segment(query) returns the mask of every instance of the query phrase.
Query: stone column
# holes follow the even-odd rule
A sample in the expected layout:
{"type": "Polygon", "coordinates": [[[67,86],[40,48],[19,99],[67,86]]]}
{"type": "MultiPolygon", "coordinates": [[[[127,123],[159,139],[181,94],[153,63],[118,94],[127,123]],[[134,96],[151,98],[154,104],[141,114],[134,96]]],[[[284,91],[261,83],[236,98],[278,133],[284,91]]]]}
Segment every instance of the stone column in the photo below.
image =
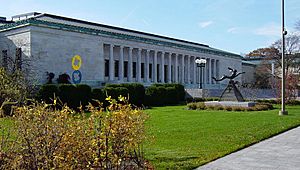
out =
{"type": "Polygon", "coordinates": [[[149,81],[149,61],[150,57],[149,52],[151,51],[147,50],[146,49],[145,63],[145,80],[147,84],[149,81]]]}
{"type": "Polygon", "coordinates": [[[137,50],[137,82],[141,82],[141,53],[142,51],[139,47],[137,50]]]}
{"type": "Polygon", "coordinates": [[[120,53],[119,57],[120,55],[119,62],[119,79],[122,83],[123,82],[124,74],[124,57],[123,50],[123,46],[120,46],[120,53]]]}
{"type": "Polygon", "coordinates": [[[129,48],[128,63],[128,82],[132,82],[132,72],[133,74],[132,67],[132,49],[130,46],[129,48]]]}
{"type": "Polygon", "coordinates": [[[214,77],[213,73],[213,69],[212,64],[213,59],[210,59],[209,66],[210,70],[209,71],[209,79],[211,84],[215,84],[214,83],[212,80],[213,75],[214,77]]]}
{"type": "MultiPolygon", "coordinates": [[[[219,60],[216,59],[215,62],[215,76],[218,80],[219,76],[219,60]]],[[[216,82],[216,84],[219,84],[219,82],[216,82]]]]}
{"type": "MultiPolygon", "coordinates": [[[[206,87],[207,81],[206,82],[207,78],[206,80],[207,74],[206,70],[207,64],[208,63],[206,63],[202,69],[203,73],[203,87],[206,87]]],[[[207,61],[206,58],[202,58],[205,59],[207,61]]]]}
{"type": "Polygon", "coordinates": [[[193,56],[193,62],[192,60],[193,66],[193,84],[197,84],[197,70],[196,63],[195,62],[196,58],[197,57],[193,56]]]}
{"type": "Polygon", "coordinates": [[[172,63],[171,56],[172,58],[172,53],[169,53],[168,62],[168,83],[172,83],[172,74],[171,69],[172,63]]]}
{"type": "Polygon", "coordinates": [[[109,52],[110,50],[109,55],[109,81],[113,81],[114,79],[114,61],[113,50],[113,46],[111,43],[110,45],[109,52]]]}
{"type": "Polygon", "coordinates": [[[162,52],[161,57],[161,83],[162,83],[166,82],[163,80],[165,79],[164,76],[164,57],[165,59],[164,55],[165,57],[165,52],[162,52]]]}
{"type": "Polygon", "coordinates": [[[174,79],[175,77],[175,83],[178,83],[178,56],[179,55],[175,54],[175,67],[174,65],[175,69],[174,67],[175,73],[174,79]]]}
{"type": "Polygon", "coordinates": [[[154,51],[154,59],[153,66],[154,74],[153,72],[154,83],[157,83],[157,53],[158,52],[154,51]]]}
{"type": "Polygon", "coordinates": [[[184,73],[185,75],[184,66],[184,60],[185,56],[186,55],[182,54],[181,63],[181,83],[184,84],[185,84],[185,76],[184,73]]]}
{"type": "Polygon", "coordinates": [[[190,69],[191,71],[190,64],[190,57],[192,57],[188,55],[187,58],[187,70],[186,68],[187,72],[187,84],[190,84],[191,80],[190,82],[190,71],[191,73],[190,69]]]}

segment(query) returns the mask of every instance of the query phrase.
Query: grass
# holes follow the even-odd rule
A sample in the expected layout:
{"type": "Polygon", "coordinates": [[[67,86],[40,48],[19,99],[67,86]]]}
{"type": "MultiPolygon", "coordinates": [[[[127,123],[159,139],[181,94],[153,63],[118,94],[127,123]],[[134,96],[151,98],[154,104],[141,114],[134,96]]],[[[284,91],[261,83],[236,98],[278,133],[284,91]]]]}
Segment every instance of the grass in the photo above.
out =
{"type": "Polygon", "coordinates": [[[185,110],[186,106],[168,106],[164,107],[155,107],[145,111],[151,116],[147,123],[149,140],[144,145],[145,154],[146,158],[154,165],[156,169],[193,169],[206,163],[260,141],[287,130],[300,125],[300,106],[294,106],[286,107],[290,114],[286,116],[278,116],[279,107],[271,111],[233,112],[206,110],[202,111],[198,110],[185,110]]]}
{"type": "MultiPolygon", "coordinates": [[[[146,159],[150,161],[157,169],[192,169],[218,158],[277,134],[289,129],[300,125],[300,106],[288,106],[289,115],[285,116],[278,116],[279,107],[271,111],[245,112],[232,112],[209,110],[186,110],[186,106],[168,106],[164,107],[156,107],[146,110],[150,117],[146,124],[148,139],[145,143],[144,148],[146,159]]],[[[9,118],[1,118],[0,123],[6,129],[0,129],[2,131],[7,132],[7,128],[13,127],[13,120],[9,118]]]]}

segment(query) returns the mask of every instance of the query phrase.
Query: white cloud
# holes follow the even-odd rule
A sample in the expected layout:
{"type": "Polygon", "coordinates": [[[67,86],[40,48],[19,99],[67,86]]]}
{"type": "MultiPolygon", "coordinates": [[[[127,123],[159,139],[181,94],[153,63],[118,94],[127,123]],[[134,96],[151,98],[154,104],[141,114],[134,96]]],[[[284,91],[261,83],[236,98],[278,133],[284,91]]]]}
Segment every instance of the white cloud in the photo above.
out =
{"type": "Polygon", "coordinates": [[[227,32],[230,33],[234,33],[232,34],[238,33],[239,28],[237,27],[232,27],[228,29],[227,32]]]}
{"type": "Polygon", "coordinates": [[[214,23],[212,22],[214,21],[203,21],[205,22],[201,22],[197,25],[199,25],[199,27],[204,28],[209,26],[214,23]]]}
{"type": "Polygon", "coordinates": [[[258,35],[269,36],[279,36],[280,38],[281,32],[281,26],[274,23],[271,23],[267,24],[261,27],[254,30],[254,34],[258,35]]]}

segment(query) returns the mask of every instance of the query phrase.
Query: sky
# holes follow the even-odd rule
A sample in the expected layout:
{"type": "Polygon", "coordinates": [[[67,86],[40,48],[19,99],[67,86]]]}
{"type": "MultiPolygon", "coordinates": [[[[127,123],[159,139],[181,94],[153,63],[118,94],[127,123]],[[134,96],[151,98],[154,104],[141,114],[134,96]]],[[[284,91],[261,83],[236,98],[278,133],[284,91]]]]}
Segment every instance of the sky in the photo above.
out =
{"type": "MultiPolygon", "coordinates": [[[[0,16],[5,17],[10,20],[12,16],[29,12],[38,12],[59,15],[109,25],[151,33],[185,40],[209,45],[211,47],[220,49],[242,55],[258,48],[267,47],[277,40],[281,38],[281,0],[0,0],[0,16]]],[[[300,0],[285,0],[285,24],[289,34],[295,31],[295,24],[300,18],[300,0]]]]}

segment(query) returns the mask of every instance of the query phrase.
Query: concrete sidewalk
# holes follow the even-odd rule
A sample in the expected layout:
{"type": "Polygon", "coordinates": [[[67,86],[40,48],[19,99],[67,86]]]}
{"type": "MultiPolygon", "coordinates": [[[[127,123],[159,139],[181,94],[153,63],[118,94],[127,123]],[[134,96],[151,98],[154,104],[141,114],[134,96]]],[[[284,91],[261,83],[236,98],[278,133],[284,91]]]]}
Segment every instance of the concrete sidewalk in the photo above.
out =
{"type": "Polygon", "coordinates": [[[201,167],[197,168],[197,170],[300,170],[300,126],[279,135],[266,140],[259,143],[226,156],[222,158],[216,160],[201,167]]]}

